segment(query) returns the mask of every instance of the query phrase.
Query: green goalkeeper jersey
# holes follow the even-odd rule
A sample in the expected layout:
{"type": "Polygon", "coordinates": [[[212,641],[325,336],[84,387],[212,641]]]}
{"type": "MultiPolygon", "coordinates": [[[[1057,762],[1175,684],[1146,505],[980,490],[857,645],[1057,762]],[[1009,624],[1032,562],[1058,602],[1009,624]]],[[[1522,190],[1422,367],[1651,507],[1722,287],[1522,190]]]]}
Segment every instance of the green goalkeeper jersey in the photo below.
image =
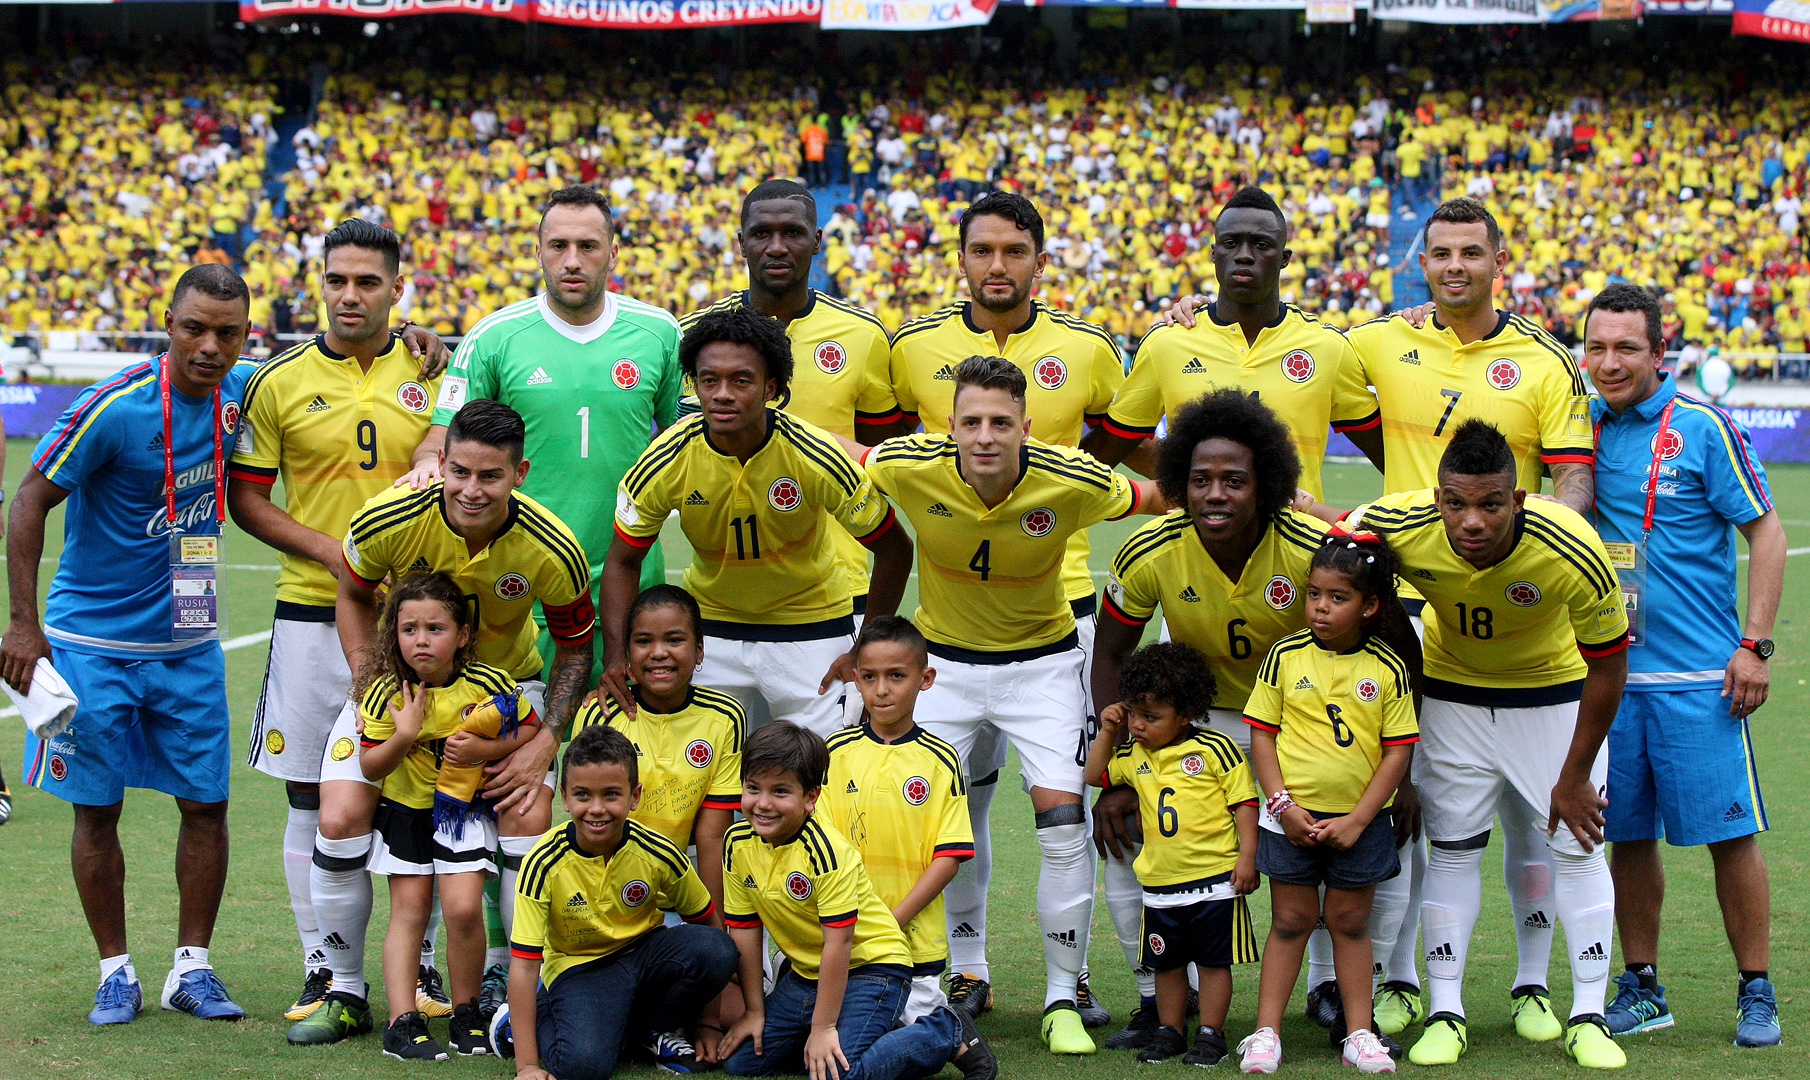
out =
{"type": "MultiPolygon", "coordinates": [[[[653,431],[673,424],[682,381],[678,362],[679,322],[667,311],[610,291],[598,319],[580,328],[559,319],[540,295],[505,307],[480,320],[459,344],[443,382],[432,423],[445,426],[468,399],[494,399],[509,405],[525,418],[525,455],[532,467],[522,490],[558,516],[577,536],[591,564],[594,588],[612,538],[616,493],[622,477],[651,442],[653,431]]],[[[657,545],[644,563],[643,587],[664,581],[664,565],[657,545]]]]}

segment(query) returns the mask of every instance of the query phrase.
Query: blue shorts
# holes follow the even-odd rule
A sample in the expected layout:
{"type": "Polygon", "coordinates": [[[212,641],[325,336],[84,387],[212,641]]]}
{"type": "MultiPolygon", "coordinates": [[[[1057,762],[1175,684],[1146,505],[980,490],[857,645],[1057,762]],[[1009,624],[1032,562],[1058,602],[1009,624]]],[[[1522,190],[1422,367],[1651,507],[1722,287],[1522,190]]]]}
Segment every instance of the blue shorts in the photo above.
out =
{"type": "Polygon", "coordinates": [[[1699,846],[1756,834],[1769,828],[1747,723],[1729,716],[1729,700],[1721,697],[1719,687],[1690,690],[1625,692],[1608,738],[1609,762],[1605,837],[1611,842],[1665,840],[1675,846],[1699,846]]]}
{"type": "Polygon", "coordinates": [[[28,734],[23,757],[26,782],[75,805],[106,806],[121,802],[127,787],[151,789],[197,803],[226,802],[230,764],[230,717],[226,698],[224,653],[217,645],[174,658],[130,660],[53,647],[51,662],[79,699],[77,714],[69,729],[47,742],[28,734]]]}

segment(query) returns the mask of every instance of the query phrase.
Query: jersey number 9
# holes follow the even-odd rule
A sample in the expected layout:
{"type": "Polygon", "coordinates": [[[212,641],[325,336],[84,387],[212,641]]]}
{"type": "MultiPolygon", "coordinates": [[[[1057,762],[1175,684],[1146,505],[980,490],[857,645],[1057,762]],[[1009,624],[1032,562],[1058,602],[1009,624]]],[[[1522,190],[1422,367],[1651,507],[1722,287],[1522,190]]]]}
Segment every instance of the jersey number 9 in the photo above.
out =
{"type": "Polygon", "coordinates": [[[358,449],[368,456],[358,463],[361,469],[367,471],[373,470],[377,463],[377,435],[374,422],[368,419],[359,420],[356,429],[356,438],[358,449]]]}

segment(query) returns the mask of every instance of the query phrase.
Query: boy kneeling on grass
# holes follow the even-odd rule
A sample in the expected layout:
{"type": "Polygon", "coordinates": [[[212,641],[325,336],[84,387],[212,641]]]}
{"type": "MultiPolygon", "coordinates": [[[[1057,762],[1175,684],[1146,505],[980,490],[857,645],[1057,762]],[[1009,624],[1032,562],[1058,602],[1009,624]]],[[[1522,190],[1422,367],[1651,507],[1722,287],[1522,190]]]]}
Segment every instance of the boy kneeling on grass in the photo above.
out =
{"type": "Polygon", "coordinates": [[[742,764],[744,821],[731,827],[726,837],[724,863],[725,920],[739,952],[739,972],[748,1009],[722,1038],[718,1053],[728,1074],[757,1076],[807,1073],[815,1080],[920,1080],[953,1062],[968,1080],[994,1080],[998,1066],[990,1047],[966,1019],[943,1006],[904,1028],[899,1025],[912,986],[912,953],[904,933],[870,881],[859,853],[831,823],[814,814],[829,766],[829,752],[822,737],[790,723],[776,720],[755,732],[745,744],[742,764]],[[764,1001],[757,991],[763,979],[763,927],[787,958],[764,1001]]]}
{"type": "Polygon", "coordinates": [[[1159,1028],[1137,1059],[1157,1063],[1181,1055],[1183,1063],[1210,1068],[1229,1056],[1224,1027],[1232,992],[1231,964],[1256,962],[1258,953],[1245,896],[1259,887],[1256,860],[1258,824],[1257,792],[1248,762],[1235,743],[1222,733],[1194,725],[1193,718],[1207,715],[1216,687],[1205,657],[1189,646],[1171,642],[1148,645],[1127,658],[1120,677],[1121,700],[1101,712],[1101,729],[1086,761],[1085,776],[1093,786],[1131,785],[1137,793],[1145,843],[1133,866],[1144,893],[1144,947],[1141,962],[1155,971],[1159,1028]],[[1198,967],[1200,1025],[1190,1050],[1185,1034],[1190,962],[1198,967]]]}
{"type": "Polygon", "coordinates": [[[707,924],[716,913],[711,897],[682,850],[658,833],[629,819],[641,796],[635,745],[614,727],[590,727],[577,734],[566,751],[561,772],[561,801],[573,820],[546,833],[524,859],[518,883],[508,1003],[492,1022],[491,1033],[499,1055],[515,1054],[518,1080],[608,1080],[628,1039],[644,1041],[649,1032],[691,1027],[725,988],[736,970],[737,951],[728,934],[707,924]],[[662,910],[676,911],[688,925],[665,928],[662,910]]]}

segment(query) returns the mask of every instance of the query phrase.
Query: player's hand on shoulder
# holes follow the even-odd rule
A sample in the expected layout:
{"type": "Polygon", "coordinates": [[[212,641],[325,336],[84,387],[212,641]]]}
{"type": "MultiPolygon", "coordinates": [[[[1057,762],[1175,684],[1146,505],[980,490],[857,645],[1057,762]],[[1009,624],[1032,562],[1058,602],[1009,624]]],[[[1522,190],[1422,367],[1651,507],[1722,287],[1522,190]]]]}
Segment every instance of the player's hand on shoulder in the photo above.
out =
{"type": "Polygon", "coordinates": [[[1195,312],[1207,306],[1210,300],[1205,296],[1198,293],[1177,298],[1174,303],[1153,321],[1151,330],[1166,326],[1179,325],[1190,329],[1196,325],[1195,312]]]}
{"type": "Polygon", "coordinates": [[[40,626],[34,622],[12,620],[0,642],[0,673],[9,685],[22,694],[29,693],[37,659],[50,656],[50,646],[40,626]]]}
{"type": "Polygon", "coordinates": [[[393,487],[407,486],[416,491],[423,490],[441,479],[440,465],[437,454],[417,465],[394,482],[393,487]]]}
{"type": "Polygon", "coordinates": [[[403,341],[420,365],[419,374],[424,381],[437,378],[447,369],[452,354],[440,337],[433,331],[411,322],[404,325],[402,332],[403,341]]]}
{"type": "Polygon", "coordinates": [[[1414,328],[1421,329],[1436,310],[1436,306],[1431,300],[1412,307],[1396,311],[1390,314],[1400,316],[1414,328]]]}
{"type": "Polygon", "coordinates": [[[592,696],[605,695],[614,700],[627,716],[631,718],[636,716],[638,709],[630,687],[629,665],[625,659],[606,663],[601,674],[598,687],[592,692],[592,696]]]}

